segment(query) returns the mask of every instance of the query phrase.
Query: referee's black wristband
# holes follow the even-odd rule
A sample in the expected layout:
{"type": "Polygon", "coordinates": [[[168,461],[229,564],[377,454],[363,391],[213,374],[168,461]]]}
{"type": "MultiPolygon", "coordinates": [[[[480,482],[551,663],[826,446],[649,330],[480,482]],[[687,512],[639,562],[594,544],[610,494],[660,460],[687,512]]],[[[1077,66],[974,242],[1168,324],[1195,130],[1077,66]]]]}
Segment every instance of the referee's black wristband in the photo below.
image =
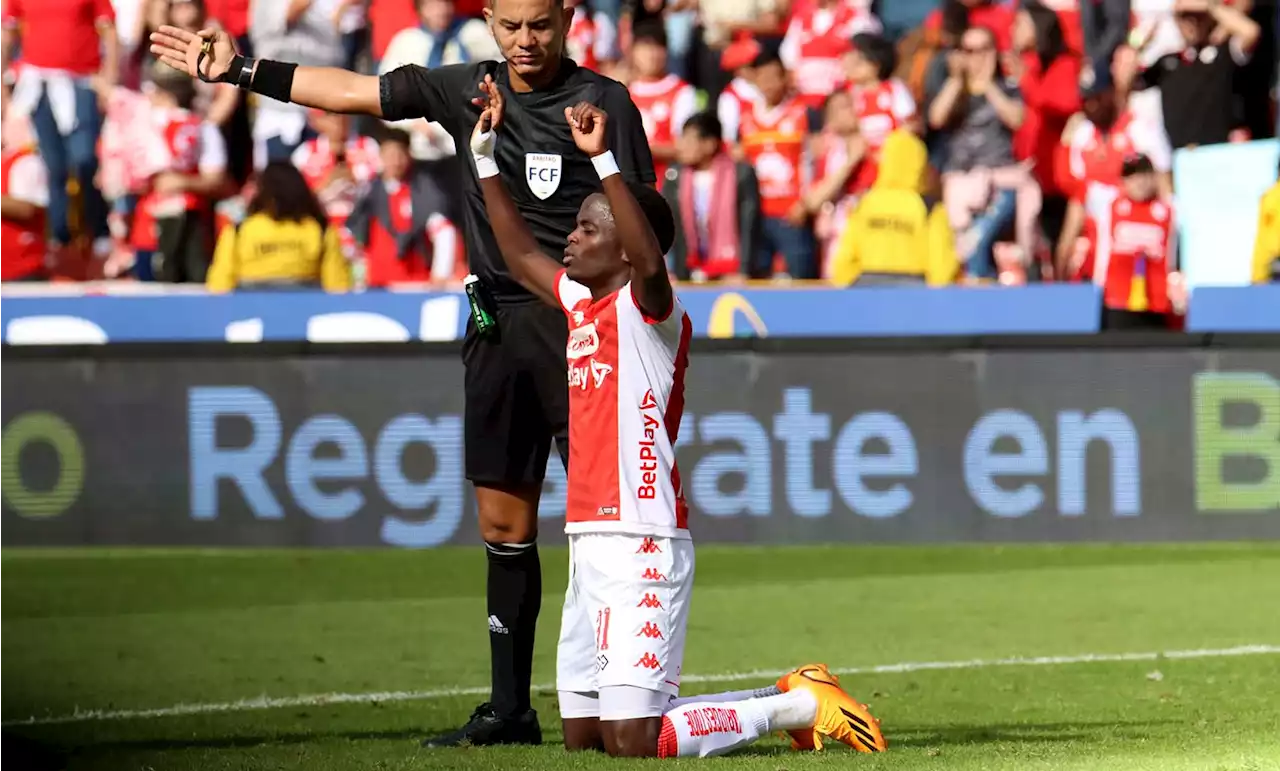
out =
{"type": "Polygon", "coordinates": [[[247,60],[242,77],[236,83],[240,85],[251,77],[251,83],[247,86],[252,92],[283,102],[290,102],[292,84],[297,64],[263,59],[257,61],[256,70],[251,70],[251,60],[247,60]]]}

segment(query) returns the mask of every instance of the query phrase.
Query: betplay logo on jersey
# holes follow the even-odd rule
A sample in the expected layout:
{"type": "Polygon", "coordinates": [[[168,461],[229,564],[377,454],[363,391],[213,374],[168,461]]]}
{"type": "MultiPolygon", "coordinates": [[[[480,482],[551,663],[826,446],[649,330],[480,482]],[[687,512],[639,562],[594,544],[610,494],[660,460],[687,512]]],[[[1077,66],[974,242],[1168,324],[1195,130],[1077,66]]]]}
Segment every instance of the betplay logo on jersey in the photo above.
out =
{"type": "Polygon", "coordinates": [[[560,184],[562,165],[562,156],[556,154],[534,153],[526,153],[526,179],[531,192],[541,200],[545,200],[555,193],[560,184]]]}

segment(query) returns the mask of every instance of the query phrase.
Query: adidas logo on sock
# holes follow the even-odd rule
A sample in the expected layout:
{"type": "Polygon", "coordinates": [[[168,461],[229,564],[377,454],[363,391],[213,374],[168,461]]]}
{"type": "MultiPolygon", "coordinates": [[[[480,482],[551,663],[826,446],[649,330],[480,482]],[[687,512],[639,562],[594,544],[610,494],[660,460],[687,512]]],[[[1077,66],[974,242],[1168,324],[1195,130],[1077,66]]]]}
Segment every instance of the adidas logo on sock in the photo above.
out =
{"type": "Polygon", "coordinates": [[[508,634],[509,630],[502,623],[496,615],[490,615],[488,619],[490,632],[498,634],[508,634]]]}

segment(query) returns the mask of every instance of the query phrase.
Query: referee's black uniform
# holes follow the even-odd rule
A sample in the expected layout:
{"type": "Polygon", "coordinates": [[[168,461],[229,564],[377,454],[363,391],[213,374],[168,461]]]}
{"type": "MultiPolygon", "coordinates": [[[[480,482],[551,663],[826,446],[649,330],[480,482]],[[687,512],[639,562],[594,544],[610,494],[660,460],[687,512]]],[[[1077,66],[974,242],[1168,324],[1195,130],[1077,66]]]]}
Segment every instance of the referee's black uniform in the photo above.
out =
{"type": "MultiPolygon", "coordinates": [[[[603,187],[589,158],[575,147],[563,110],[585,100],[608,112],[609,143],[624,177],[631,182],[655,183],[654,167],[641,117],[624,86],[564,59],[553,82],[526,94],[511,90],[506,62],[489,61],[430,69],[410,65],[394,70],[380,78],[382,118],[390,121],[423,117],[442,124],[464,156],[481,109],[472,103],[486,74],[493,77],[506,99],[502,131],[494,153],[512,196],[544,251],[559,262],[583,200],[603,187]]],[[[469,265],[495,300],[500,335],[482,339],[469,322],[463,349],[465,372],[465,464],[467,478],[480,486],[542,482],[553,436],[567,464],[568,391],[566,358],[567,326],[563,311],[545,305],[510,277],[491,231],[473,163],[463,162],[454,189],[460,197],[469,265]]],[[[527,566],[502,568],[501,561],[520,559],[514,551],[503,555],[502,545],[490,544],[489,607],[494,684],[492,709],[487,711],[495,732],[506,730],[496,724],[528,716],[529,665],[541,587],[527,566]]],[[[538,571],[535,552],[530,549],[534,572],[538,571]]]]}

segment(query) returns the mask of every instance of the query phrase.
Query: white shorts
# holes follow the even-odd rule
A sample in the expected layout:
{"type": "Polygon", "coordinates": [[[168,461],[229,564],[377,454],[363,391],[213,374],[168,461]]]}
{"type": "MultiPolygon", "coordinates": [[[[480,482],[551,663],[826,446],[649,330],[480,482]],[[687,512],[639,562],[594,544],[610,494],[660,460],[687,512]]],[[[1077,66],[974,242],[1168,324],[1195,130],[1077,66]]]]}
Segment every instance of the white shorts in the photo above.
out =
{"type": "Polygon", "coordinates": [[[637,704],[634,688],[652,693],[651,707],[636,706],[642,713],[656,709],[678,693],[694,573],[694,548],[691,540],[608,533],[570,534],[570,576],[564,604],[557,656],[557,688],[561,693],[562,716],[569,718],[598,716],[607,719],[654,716],[649,714],[614,714],[607,703],[592,714],[591,702],[598,702],[601,689],[615,689],[615,696],[628,692],[627,704],[637,704]]]}

